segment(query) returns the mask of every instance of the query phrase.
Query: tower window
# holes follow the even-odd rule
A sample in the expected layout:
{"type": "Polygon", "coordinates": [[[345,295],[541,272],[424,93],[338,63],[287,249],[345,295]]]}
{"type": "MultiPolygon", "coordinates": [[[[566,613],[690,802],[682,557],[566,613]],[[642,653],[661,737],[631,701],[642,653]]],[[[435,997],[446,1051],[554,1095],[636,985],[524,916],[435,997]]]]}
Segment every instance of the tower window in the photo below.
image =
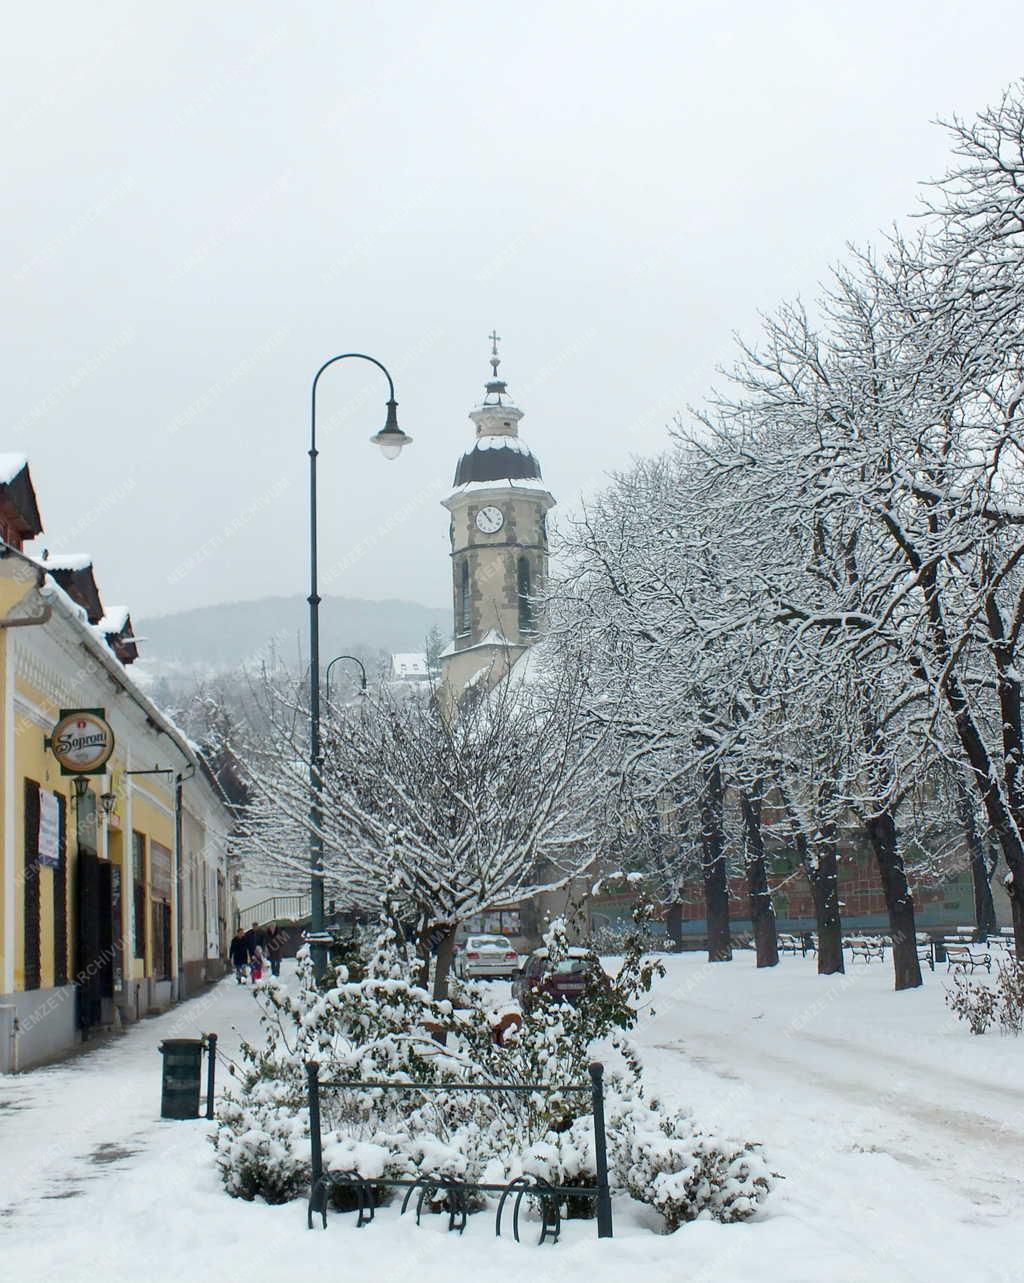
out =
{"type": "Polygon", "coordinates": [[[535,631],[533,604],[531,600],[532,589],[530,563],[526,555],[518,558],[517,569],[517,581],[519,624],[520,633],[535,631]]]}
{"type": "Polygon", "coordinates": [[[470,588],[470,570],[468,560],[464,559],[461,564],[459,578],[459,585],[456,610],[456,635],[464,635],[471,632],[472,624],[472,612],[470,588]]]}

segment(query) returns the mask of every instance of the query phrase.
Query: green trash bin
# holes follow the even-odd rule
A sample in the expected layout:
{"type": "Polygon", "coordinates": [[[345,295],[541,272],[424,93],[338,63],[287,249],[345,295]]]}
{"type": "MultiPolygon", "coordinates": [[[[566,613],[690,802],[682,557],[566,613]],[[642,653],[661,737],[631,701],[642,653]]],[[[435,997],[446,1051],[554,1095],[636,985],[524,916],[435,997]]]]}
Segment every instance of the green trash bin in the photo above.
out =
{"type": "Polygon", "coordinates": [[[202,1054],[204,1043],[202,1039],[169,1039],[162,1042],[159,1049],[163,1057],[161,1117],[168,1119],[193,1119],[199,1117],[202,1054]]]}

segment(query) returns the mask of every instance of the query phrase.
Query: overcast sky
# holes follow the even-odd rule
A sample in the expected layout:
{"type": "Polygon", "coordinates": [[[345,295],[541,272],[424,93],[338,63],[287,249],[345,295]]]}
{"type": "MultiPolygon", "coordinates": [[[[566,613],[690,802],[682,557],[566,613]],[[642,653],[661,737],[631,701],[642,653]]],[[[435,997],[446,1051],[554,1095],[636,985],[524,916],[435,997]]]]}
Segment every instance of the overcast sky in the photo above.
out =
{"type": "Polygon", "coordinates": [[[368,351],[391,368],[411,449],[389,464],[366,441],[384,422],[385,381],[368,364],[344,362],[321,381],[321,541],[326,593],[448,602],[448,516],[438,505],[474,432],[466,416],[483,392],[491,327],[502,335],[502,373],[526,415],[521,427],[563,512],[633,453],[658,450],[673,413],[702,397],[730,352],[732,331],[752,332],[759,311],[814,288],[849,240],[863,241],[914,207],[917,182],[945,168],[946,138],[933,119],[983,108],[1020,72],[1020,1],[860,0],[859,4],[562,0],[504,4],[415,1],[176,4],[65,3],[8,10],[0,56],[4,156],[2,450],[28,453],[47,533],[35,547],[93,554],[104,599],[147,615],[219,601],[306,592],[308,389],[317,366],[339,351],[368,351]]]}

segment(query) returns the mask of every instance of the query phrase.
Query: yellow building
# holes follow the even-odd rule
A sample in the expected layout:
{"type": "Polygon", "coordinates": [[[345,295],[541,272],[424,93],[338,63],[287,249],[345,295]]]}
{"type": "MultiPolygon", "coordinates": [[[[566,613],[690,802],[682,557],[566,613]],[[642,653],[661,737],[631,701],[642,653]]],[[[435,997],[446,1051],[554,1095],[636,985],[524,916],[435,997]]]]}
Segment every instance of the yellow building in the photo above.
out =
{"type": "Polygon", "coordinates": [[[170,1004],[222,974],[232,905],[227,849],[232,816],[204,760],[131,678],[127,669],[136,652],[127,611],[103,611],[88,557],[35,560],[22,553],[22,543],[42,530],[26,462],[18,456],[0,456],[0,1003],[0,1072],[24,1068],[64,1053],[97,1029],[114,1028],[170,1004]],[[49,740],[63,710],[99,710],[113,733],[114,750],[97,775],[64,775],[49,740]]]}

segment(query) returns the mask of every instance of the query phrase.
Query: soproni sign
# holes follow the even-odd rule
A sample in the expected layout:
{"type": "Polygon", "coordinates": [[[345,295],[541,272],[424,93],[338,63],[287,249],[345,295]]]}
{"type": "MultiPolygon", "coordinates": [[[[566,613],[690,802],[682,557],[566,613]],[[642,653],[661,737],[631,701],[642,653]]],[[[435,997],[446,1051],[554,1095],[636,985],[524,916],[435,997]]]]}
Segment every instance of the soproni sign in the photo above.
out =
{"type": "Polygon", "coordinates": [[[61,710],[61,716],[47,743],[60,765],[63,775],[100,774],[114,749],[114,732],[106,720],[104,709],[78,709],[74,710],[61,710]]]}

